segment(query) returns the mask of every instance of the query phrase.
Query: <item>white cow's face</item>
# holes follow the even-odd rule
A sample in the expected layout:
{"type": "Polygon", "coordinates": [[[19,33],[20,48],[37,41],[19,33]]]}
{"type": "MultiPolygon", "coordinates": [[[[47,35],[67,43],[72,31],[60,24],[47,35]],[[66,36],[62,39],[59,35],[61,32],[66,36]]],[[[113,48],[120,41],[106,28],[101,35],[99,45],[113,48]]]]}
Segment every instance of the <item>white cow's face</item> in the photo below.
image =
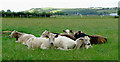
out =
{"type": "Polygon", "coordinates": [[[85,36],[83,40],[86,45],[90,45],[90,38],[87,36],[85,36]]]}
{"type": "Polygon", "coordinates": [[[85,36],[83,40],[84,43],[87,50],[89,47],[92,47],[90,42],[90,38],[87,36],[85,36]]]}
{"type": "Polygon", "coordinates": [[[11,38],[13,38],[15,34],[17,31],[14,30],[9,36],[11,38]]]}
{"type": "Polygon", "coordinates": [[[54,43],[56,34],[54,34],[50,33],[49,38],[49,39],[50,44],[53,44],[54,43]]]}

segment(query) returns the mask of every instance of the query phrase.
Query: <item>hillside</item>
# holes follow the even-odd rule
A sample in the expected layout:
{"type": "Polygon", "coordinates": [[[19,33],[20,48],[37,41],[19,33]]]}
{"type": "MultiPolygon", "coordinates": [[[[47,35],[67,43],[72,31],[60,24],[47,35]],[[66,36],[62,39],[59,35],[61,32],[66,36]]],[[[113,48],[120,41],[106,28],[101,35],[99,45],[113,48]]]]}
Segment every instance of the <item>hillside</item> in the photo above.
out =
{"type": "Polygon", "coordinates": [[[111,13],[116,13],[118,8],[117,7],[111,8],[103,8],[99,7],[95,8],[52,8],[49,7],[45,8],[33,8],[29,10],[25,11],[26,12],[32,12],[30,13],[35,12],[40,12],[38,13],[43,12],[53,12],[51,13],[59,12],[63,12],[70,15],[76,14],[77,15],[81,14],[84,15],[107,15],[111,13]]]}

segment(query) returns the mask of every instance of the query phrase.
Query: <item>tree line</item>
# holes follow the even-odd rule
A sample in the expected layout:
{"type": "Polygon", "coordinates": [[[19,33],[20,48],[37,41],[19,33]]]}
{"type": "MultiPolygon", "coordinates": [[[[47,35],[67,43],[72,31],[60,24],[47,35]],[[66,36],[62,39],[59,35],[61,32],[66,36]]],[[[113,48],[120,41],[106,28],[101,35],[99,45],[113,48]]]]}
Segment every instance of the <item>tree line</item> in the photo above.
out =
{"type": "Polygon", "coordinates": [[[40,12],[42,13],[36,12],[31,12],[33,13],[21,11],[22,12],[11,12],[11,10],[7,10],[6,13],[4,10],[0,11],[0,15],[1,13],[2,17],[27,17],[25,18],[32,17],[49,17],[53,15],[67,15],[62,12],[50,13],[52,12],[40,12]]]}

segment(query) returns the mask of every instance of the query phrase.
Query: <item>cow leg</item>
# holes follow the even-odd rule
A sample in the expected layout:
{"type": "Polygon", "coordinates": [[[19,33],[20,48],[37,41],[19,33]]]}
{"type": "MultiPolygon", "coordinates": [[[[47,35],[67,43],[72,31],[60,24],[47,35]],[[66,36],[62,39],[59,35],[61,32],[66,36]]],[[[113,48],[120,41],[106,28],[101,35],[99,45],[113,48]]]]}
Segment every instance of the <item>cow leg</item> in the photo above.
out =
{"type": "Polygon", "coordinates": [[[28,44],[28,49],[30,49],[30,46],[28,44]]]}
{"type": "Polygon", "coordinates": [[[27,43],[28,49],[30,49],[31,45],[30,43],[27,43]]]}
{"type": "Polygon", "coordinates": [[[66,45],[62,48],[64,48],[64,50],[68,50],[66,45]]]}
{"type": "Polygon", "coordinates": [[[43,45],[45,44],[43,44],[39,47],[42,49],[49,49],[43,45]]]}
{"type": "Polygon", "coordinates": [[[77,49],[78,49],[82,46],[83,42],[77,42],[77,49]]]}

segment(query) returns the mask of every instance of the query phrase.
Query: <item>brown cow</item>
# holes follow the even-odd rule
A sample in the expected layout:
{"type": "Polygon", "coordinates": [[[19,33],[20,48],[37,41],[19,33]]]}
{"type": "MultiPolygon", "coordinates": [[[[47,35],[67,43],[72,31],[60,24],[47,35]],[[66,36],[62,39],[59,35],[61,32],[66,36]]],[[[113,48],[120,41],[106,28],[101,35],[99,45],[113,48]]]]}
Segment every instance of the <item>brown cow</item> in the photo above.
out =
{"type": "Polygon", "coordinates": [[[90,37],[94,39],[91,39],[91,43],[97,44],[101,44],[106,42],[107,40],[107,39],[100,35],[91,35],[92,36],[90,37]]]}
{"type": "Polygon", "coordinates": [[[82,31],[79,31],[75,32],[74,36],[76,39],[82,37],[86,36],[90,37],[90,40],[91,44],[101,44],[106,42],[107,40],[107,39],[100,35],[88,35],[84,33],[80,32],[82,31]]]}
{"type": "Polygon", "coordinates": [[[23,33],[19,32],[14,30],[9,36],[11,38],[16,38],[16,42],[23,42],[21,43],[26,45],[27,40],[32,37],[36,37],[34,35],[23,33]]]}

